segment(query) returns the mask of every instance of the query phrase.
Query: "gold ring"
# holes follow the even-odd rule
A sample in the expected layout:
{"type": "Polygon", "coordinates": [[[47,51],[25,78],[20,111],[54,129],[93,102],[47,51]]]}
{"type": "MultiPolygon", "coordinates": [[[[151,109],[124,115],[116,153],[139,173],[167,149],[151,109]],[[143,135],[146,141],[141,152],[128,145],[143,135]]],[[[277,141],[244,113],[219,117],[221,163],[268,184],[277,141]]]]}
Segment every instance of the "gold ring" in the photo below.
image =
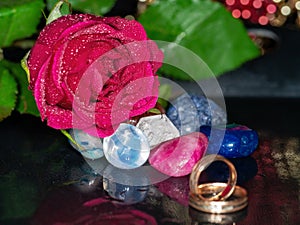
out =
{"type": "Polygon", "coordinates": [[[204,200],[208,200],[212,201],[219,200],[225,200],[229,197],[230,197],[233,192],[234,191],[237,180],[237,173],[233,164],[228,160],[222,156],[213,154],[212,155],[208,155],[202,158],[194,167],[190,176],[189,185],[191,194],[196,195],[204,200]],[[198,184],[201,173],[202,172],[214,161],[222,161],[228,165],[229,169],[229,176],[227,184],[223,189],[218,192],[215,192],[215,195],[208,197],[203,196],[199,191],[198,184]]]}
{"type": "MultiPolygon", "coordinates": [[[[208,200],[204,200],[197,195],[191,193],[189,197],[189,202],[190,206],[198,210],[203,212],[220,214],[227,213],[231,213],[236,212],[246,207],[248,203],[247,191],[243,188],[239,186],[235,186],[234,190],[231,196],[226,200],[222,201],[208,200]]],[[[213,195],[226,188],[227,184],[225,183],[216,182],[214,183],[208,183],[199,185],[198,188],[202,195],[207,196],[213,195]]]]}

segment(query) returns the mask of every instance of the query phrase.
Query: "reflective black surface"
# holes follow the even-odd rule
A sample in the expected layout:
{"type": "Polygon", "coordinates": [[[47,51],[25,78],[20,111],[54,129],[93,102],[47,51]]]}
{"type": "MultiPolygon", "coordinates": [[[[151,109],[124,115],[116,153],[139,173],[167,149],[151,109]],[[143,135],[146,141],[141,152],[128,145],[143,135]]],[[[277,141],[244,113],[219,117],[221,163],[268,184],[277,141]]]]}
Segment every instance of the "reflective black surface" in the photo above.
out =
{"type": "MultiPolygon", "coordinates": [[[[299,66],[300,32],[296,29],[267,27],[279,37],[278,47],[263,56],[248,63],[233,71],[221,76],[218,80],[225,94],[229,123],[243,124],[257,131],[259,136],[259,147],[250,157],[232,160],[238,172],[238,183],[248,190],[249,205],[246,209],[233,214],[223,215],[214,215],[200,212],[188,207],[188,176],[179,178],[170,178],[154,185],[135,188],[110,183],[110,188],[115,188],[108,193],[104,190],[102,176],[95,173],[78,152],[73,149],[61,132],[50,128],[38,118],[16,113],[0,123],[0,225],[38,225],[125,224],[161,224],[165,225],[186,224],[230,224],[253,225],[300,225],[300,114],[300,78],[299,66]]],[[[228,172],[224,165],[213,164],[203,175],[202,180],[219,181],[225,180],[228,172]]],[[[4,49],[7,58],[10,54],[18,63],[24,52],[18,52],[18,49],[4,49]]],[[[119,11],[125,6],[116,6],[110,15],[121,15],[119,11]]],[[[192,85],[183,82],[187,88],[196,88],[192,85]]],[[[135,12],[127,11],[123,15],[135,12]]],[[[136,4],[135,0],[130,2],[136,4]]]]}
{"type": "MultiPolygon", "coordinates": [[[[300,174],[299,170],[300,154],[299,144],[300,140],[299,114],[300,100],[276,99],[259,99],[231,98],[226,100],[229,121],[246,125],[258,131],[259,137],[259,147],[249,158],[237,159],[233,160],[239,175],[238,181],[240,185],[247,189],[249,197],[249,205],[244,211],[228,215],[214,215],[202,213],[188,207],[188,176],[179,178],[170,178],[154,185],[138,188],[132,188],[122,185],[110,184],[114,190],[109,194],[103,188],[103,180],[101,176],[94,173],[90,166],[83,159],[69,144],[65,137],[58,131],[48,127],[37,118],[27,115],[20,115],[16,113],[0,123],[1,142],[0,179],[0,225],[19,224],[123,224],[164,224],[233,224],[272,224],[277,225],[300,224],[299,204],[300,198],[299,192],[300,174]],[[131,201],[123,202],[124,198],[131,201]]],[[[216,181],[226,179],[226,168],[221,165],[213,164],[207,170],[202,178],[216,181]]]]}

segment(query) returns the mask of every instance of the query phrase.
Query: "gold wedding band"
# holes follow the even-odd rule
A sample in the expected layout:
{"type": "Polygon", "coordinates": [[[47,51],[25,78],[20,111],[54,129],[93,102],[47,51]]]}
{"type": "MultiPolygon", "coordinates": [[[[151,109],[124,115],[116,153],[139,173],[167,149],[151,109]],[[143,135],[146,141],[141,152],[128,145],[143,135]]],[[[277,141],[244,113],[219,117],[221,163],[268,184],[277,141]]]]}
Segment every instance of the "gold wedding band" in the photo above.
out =
{"type": "MultiPolygon", "coordinates": [[[[234,190],[232,194],[228,199],[223,201],[221,200],[217,201],[213,200],[205,200],[195,193],[191,193],[189,197],[189,204],[194,208],[200,211],[208,213],[214,213],[219,214],[236,212],[246,207],[248,203],[247,191],[243,188],[239,186],[235,186],[234,190]]],[[[198,186],[198,193],[201,193],[202,196],[210,196],[220,192],[225,189],[228,184],[224,183],[217,182],[211,183],[202,184],[198,186]]]]}
{"type": "Polygon", "coordinates": [[[197,196],[201,199],[205,201],[214,201],[225,200],[230,196],[231,196],[234,191],[236,185],[237,179],[237,173],[233,164],[228,160],[222,156],[213,154],[212,155],[208,155],[204,157],[195,165],[191,174],[189,183],[190,189],[191,194],[197,196]],[[228,181],[226,186],[222,185],[222,189],[219,188],[217,193],[216,191],[212,196],[208,197],[199,192],[198,184],[201,173],[214,161],[221,161],[225,163],[226,163],[229,168],[229,176],[228,181]]]}

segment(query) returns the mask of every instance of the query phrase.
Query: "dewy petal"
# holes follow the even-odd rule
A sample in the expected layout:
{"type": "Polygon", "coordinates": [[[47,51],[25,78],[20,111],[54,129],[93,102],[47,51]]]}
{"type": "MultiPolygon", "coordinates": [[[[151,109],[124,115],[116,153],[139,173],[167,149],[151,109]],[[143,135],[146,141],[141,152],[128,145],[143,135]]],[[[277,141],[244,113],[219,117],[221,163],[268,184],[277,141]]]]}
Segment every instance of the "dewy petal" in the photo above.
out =
{"type": "Polygon", "coordinates": [[[47,103],[51,105],[54,105],[58,103],[63,99],[64,95],[59,87],[56,86],[54,80],[53,82],[53,77],[51,77],[51,73],[47,73],[45,77],[45,88],[46,94],[45,98],[47,103]]]}
{"type": "Polygon", "coordinates": [[[72,29],[75,27],[80,29],[82,25],[83,25],[87,23],[92,22],[94,23],[98,21],[101,21],[101,17],[89,14],[73,14],[71,15],[67,15],[60,17],[59,18],[48,25],[41,31],[40,36],[37,42],[42,44],[47,45],[52,48],[57,41],[59,39],[63,36],[66,35],[70,35],[68,34],[72,31],[67,29],[73,28],[72,29]],[[65,33],[64,34],[65,29],[69,31],[65,33]]]}
{"type": "Polygon", "coordinates": [[[143,27],[140,23],[135,20],[128,20],[116,17],[106,17],[102,19],[104,23],[108,24],[116,29],[116,30],[121,31],[122,31],[122,35],[128,39],[131,39],[136,41],[145,40],[147,39],[147,35],[143,27]]]}
{"type": "Polygon", "coordinates": [[[29,55],[28,60],[28,65],[30,73],[30,87],[33,87],[36,79],[38,75],[40,69],[49,56],[55,51],[55,46],[59,39],[63,39],[71,34],[70,33],[83,28],[88,22],[92,23],[96,23],[100,18],[96,16],[87,14],[75,14],[73,15],[69,15],[61,17],[49,24],[41,31],[39,36],[29,55]]]}
{"type": "Polygon", "coordinates": [[[72,128],[72,111],[70,110],[61,108],[57,106],[49,106],[47,110],[48,113],[47,118],[47,125],[53,128],[58,129],[67,129],[72,128]]]}
{"type": "MultiPolygon", "coordinates": [[[[68,86],[75,92],[78,84],[83,74],[88,68],[92,63],[95,60],[101,55],[112,48],[107,42],[101,41],[97,41],[99,42],[87,40],[83,43],[79,40],[84,40],[82,39],[78,40],[73,40],[68,42],[68,46],[64,52],[62,59],[61,72],[65,74],[62,75],[65,76],[71,74],[73,75],[67,77],[68,86]]],[[[103,73],[101,71],[101,75],[105,77],[106,73],[104,70],[103,73]]]]}
{"type": "Polygon", "coordinates": [[[158,80],[155,73],[162,63],[162,53],[154,42],[148,40],[144,28],[136,21],[131,21],[120,18],[106,18],[90,15],[69,15],[60,18],[49,24],[41,33],[29,56],[29,68],[31,75],[30,88],[34,87],[34,94],[43,119],[48,119],[48,125],[58,129],[76,128],[88,130],[89,132],[102,137],[112,134],[117,125],[130,117],[141,114],[155,106],[158,95],[158,80]]]}
{"type": "MultiPolygon", "coordinates": [[[[112,107],[111,124],[118,124],[130,118],[130,117],[138,115],[143,113],[149,109],[155,106],[157,98],[157,94],[153,93],[153,85],[155,82],[156,77],[143,77],[145,78],[140,78],[133,81],[126,85],[120,91],[116,97],[113,103],[112,107]],[[146,100],[147,104],[143,105],[139,105],[139,108],[133,108],[142,100],[146,100]]],[[[96,121],[96,123],[99,124],[103,123],[103,120],[96,121]]]]}
{"type": "Polygon", "coordinates": [[[36,81],[34,89],[34,94],[38,109],[39,109],[41,116],[42,120],[47,119],[47,124],[51,127],[58,129],[62,129],[71,128],[72,126],[72,121],[71,112],[72,111],[63,109],[57,106],[50,105],[47,101],[46,90],[49,87],[46,78],[47,74],[49,70],[49,65],[50,59],[48,59],[42,67],[39,74],[38,78],[36,81]]]}
{"type": "Polygon", "coordinates": [[[45,76],[46,72],[49,66],[50,66],[49,63],[50,60],[48,59],[42,67],[40,71],[39,70],[39,75],[34,87],[34,95],[37,106],[40,112],[40,114],[43,121],[47,116],[47,107],[46,98],[45,81],[46,83],[45,76]]]}
{"type": "Polygon", "coordinates": [[[61,77],[57,74],[53,73],[53,67],[55,64],[55,56],[54,58],[50,58],[50,60],[46,62],[48,63],[50,68],[45,72],[46,88],[45,87],[46,92],[46,96],[45,97],[48,104],[53,105],[54,105],[60,102],[64,97],[64,93],[61,87],[61,83],[62,83],[61,77]]]}
{"type": "Polygon", "coordinates": [[[29,87],[32,91],[34,88],[35,84],[34,84],[38,76],[39,72],[47,60],[50,56],[50,51],[49,46],[46,46],[42,44],[36,43],[31,50],[28,58],[27,63],[29,71],[30,77],[30,82],[29,87]]]}
{"type": "Polygon", "coordinates": [[[94,124],[95,118],[95,110],[94,110],[96,102],[87,106],[76,97],[75,98],[73,102],[72,112],[73,114],[72,122],[72,126],[73,128],[82,129],[93,126],[95,123],[94,124]]]}

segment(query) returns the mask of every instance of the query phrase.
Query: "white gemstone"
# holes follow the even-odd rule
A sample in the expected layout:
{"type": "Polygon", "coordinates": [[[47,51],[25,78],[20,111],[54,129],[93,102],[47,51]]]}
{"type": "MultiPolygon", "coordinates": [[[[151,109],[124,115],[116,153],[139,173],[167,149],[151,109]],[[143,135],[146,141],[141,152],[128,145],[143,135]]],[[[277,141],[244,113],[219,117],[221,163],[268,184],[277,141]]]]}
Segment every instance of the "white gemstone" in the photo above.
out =
{"type": "Polygon", "coordinates": [[[71,136],[77,144],[77,145],[71,141],[70,142],[73,148],[74,148],[80,152],[85,158],[92,159],[98,159],[104,156],[103,149],[102,140],[101,138],[92,136],[88,134],[81,130],[75,129],[71,129],[69,132],[71,136]]]}
{"type": "Polygon", "coordinates": [[[159,144],[168,140],[170,140],[179,137],[180,135],[178,130],[165,114],[160,114],[162,115],[157,115],[144,117],[140,119],[136,126],[137,127],[141,130],[142,130],[145,135],[147,138],[150,145],[150,148],[152,148],[159,144]]]}

